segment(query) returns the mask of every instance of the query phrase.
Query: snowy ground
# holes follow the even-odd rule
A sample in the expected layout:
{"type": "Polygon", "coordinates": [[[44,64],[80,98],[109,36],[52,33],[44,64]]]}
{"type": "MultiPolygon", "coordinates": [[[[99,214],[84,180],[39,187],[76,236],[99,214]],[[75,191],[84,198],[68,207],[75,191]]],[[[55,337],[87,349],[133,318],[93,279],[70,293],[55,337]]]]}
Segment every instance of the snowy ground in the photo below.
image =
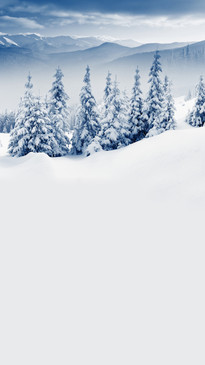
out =
{"type": "Polygon", "coordinates": [[[204,347],[205,337],[205,299],[204,288],[205,266],[204,220],[205,206],[205,128],[183,128],[183,119],[187,109],[183,104],[183,100],[177,99],[178,130],[145,140],[118,151],[98,153],[85,159],[68,157],[52,159],[42,154],[32,154],[18,159],[9,157],[6,153],[9,135],[1,135],[0,160],[0,296],[0,365],[83,365],[148,365],[152,364],[161,365],[204,365],[205,359],[204,347]]]}
{"type": "Polygon", "coordinates": [[[188,114],[193,108],[195,101],[195,99],[191,99],[187,101],[184,100],[184,96],[182,96],[175,99],[175,116],[177,123],[177,128],[180,129],[186,129],[191,128],[185,121],[186,118],[188,114]]]}

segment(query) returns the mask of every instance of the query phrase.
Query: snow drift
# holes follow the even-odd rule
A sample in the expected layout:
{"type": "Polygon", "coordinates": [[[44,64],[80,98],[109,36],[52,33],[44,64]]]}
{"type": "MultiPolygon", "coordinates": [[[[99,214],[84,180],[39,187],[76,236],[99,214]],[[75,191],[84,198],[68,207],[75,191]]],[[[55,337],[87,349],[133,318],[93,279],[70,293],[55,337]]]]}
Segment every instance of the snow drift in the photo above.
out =
{"type": "Polygon", "coordinates": [[[7,154],[8,135],[1,134],[0,161],[0,220],[1,224],[0,267],[0,290],[1,294],[0,335],[1,343],[0,362],[4,365],[39,365],[124,364],[161,365],[204,364],[204,338],[205,315],[204,277],[205,273],[204,256],[205,157],[205,128],[170,131],[156,137],[144,140],[117,151],[101,152],[87,158],[75,157],[50,158],[43,154],[31,154],[21,158],[11,158],[7,154]]]}

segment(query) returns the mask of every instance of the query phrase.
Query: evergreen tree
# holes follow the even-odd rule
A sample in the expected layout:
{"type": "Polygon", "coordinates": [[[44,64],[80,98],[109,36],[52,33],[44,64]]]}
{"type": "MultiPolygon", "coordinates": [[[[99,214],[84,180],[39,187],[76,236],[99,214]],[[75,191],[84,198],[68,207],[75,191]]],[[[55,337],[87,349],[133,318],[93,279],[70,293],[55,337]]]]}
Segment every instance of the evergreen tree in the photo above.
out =
{"type": "Polygon", "coordinates": [[[8,113],[6,110],[5,113],[1,114],[0,117],[0,133],[10,133],[13,128],[14,128],[15,122],[15,113],[13,112],[8,113]]]}
{"type": "Polygon", "coordinates": [[[68,154],[70,142],[68,137],[66,133],[68,132],[68,114],[69,116],[67,104],[68,96],[65,92],[62,80],[63,74],[60,68],[58,67],[54,76],[55,79],[52,85],[52,89],[50,91],[51,96],[50,101],[48,107],[49,113],[49,117],[52,123],[53,129],[53,133],[57,143],[57,147],[53,154],[56,156],[62,156],[68,154]]]}
{"type": "Polygon", "coordinates": [[[74,130],[76,125],[77,125],[78,117],[80,108],[79,104],[76,104],[72,105],[72,106],[70,110],[69,119],[69,125],[70,131],[73,131],[74,130]]]}
{"type": "Polygon", "coordinates": [[[28,148],[30,152],[39,153],[45,153],[51,157],[55,155],[54,151],[58,148],[57,143],[53,135],[53,131],[49,117],[46,108],[44,104],[40,102],[40,98],[36,98],[32,108],[32,114],[30,119],[28,120],[30,133],[30,138],[28,142],[28,148]]]}
{"type": "Polygon", "coordinates": [[[188,101],[192,99],[192,94],[190,89],[188,92],[188,93],[185,98],[185,101],[188,101]]]}
{"type": "Polygon", "coordinates": [[[126,146],[130,143],[130,133],[128,120],[127,113],[127,106],[125,100],[121,97],[119,88],[116,79],[114,85],[112,92],[111,102],[108,109],[105,117],[102,124],[102,130],[99,135],[100,137],[100,144],[104,150],[112,150],[117,149],[121,147],[126,146]]]}
{"type": "Polygon", "coordinates": [[[91,90],[90,75],[90,68],[91,67],[87,66],[85,75],[84,80],[84,85],[81,90],[80,97],[80,104],[81,104],[76,125],[74,129],[73,137],[72,142],[72,154],[84,154],[87,148],[95,137],[99,133],[100,129],[99,119],[97,111],[96,102],[91,90]]]}
{"type": "Polygon", "coordinates": [[[160,55],[158,51],[154,54],[154,60],[149,73],[150,79],[149,78],[150,87],[147,100],[146,111],[149,125],[149,129],[147,137],[155,136],[154,135],[162,133],[164,130],[162,126],[164,115],[163,104],[164,106],[164,93],[162,83],[160,79],[160,74],[162,71],[160,60],[160,55]]]}
{"type": "Polygon", "coordinates": [[[171,84],[167,76],[165,76],[164,85],[164,116],[162,126],[163,127],[165,131],[172,129],[175,129],[176,125],[174,117],[175,111],[174,102],[171,91],[171,84]]]}
{"type": "Polygon", "coordinates": [[[98,106],[98,112],[101,128],[102,130],[102,125],[104,122],[109,111],[110,106],[112,97],[112,89],[113,85],[112,84],[111,74],[108,70],[108,73],[106,79],[106,85],[104,91],[103,101],[98,106]]]}
{"type": "Polygon", "coordinates": [[[85,155],[86,157],[97,152],[103,151],[102,150],[102,149],[100,138],[97,134],[85,150],[85,155]]]}
{"type": "Polygon", "coordinates": [[[33,107],[34,103],[34,99],[32,91],[33,85],[31,81],[31,76],[29,73],[27,81],[25,85],[25,93],[20,103],[15,122],[15,126],[11,133],[10,143],[8,148],[9,152],[12,156],[18,156],[18,157],[26,155],[30,152],[28,144],[30,137],[30,120],[32,117],[33,107]]]}
{"type": "Polygon", "coordinates": [[[125,132],[126,141],[125,144],[126,145],[130,144],[132,142],[131,139],[131,135],[129,119],[129,115],[131,107],[131,103],[130,98],[127,93],[127,89],[123,90],[121,96],[120,94],[121,102],[121,108],[120,113],[122,117],[122,126],[125,132]]]}
{"type": "Polygon", "coordinates": [[[48,111],[49,114],[49,98],[47,94],[46,95],[44,99],[44,103],[45,107],[48,111]]]}
{"type": "Polygon", "coordinates": [[[104,92],[104,100],[105,110],[105,114],[106,114],[110,104],[112,95],[112,85],[111,74],[108,70],[108,74],[106,78],[106,86],[104,92]]]}
{"type": "Polygon", "coordinates": [[[142,92],[140,88],[140,78],[139,69],[137,68],[136,70],[134,87],[133,88],[131,100],[131,108],[130,113],[129,120],[131,135],[131,142],[135,142],[140,140],[144,138],[146,136],[148,129],[148,125],[146,116],[144,112],[142,94],[142,92]]]}
{"type": "Polygon", "coordinates": [[[197,93],[196,100],[194,107],[192,111],[189,115],[187,119],[187,123],[188,123],[194,127],[200,127],[204,125],[205,123],[205,85],[203,80],[203,76],[200,76],[199,84],[197,85],[196,89],[197,93]]]}
{"type": "Polygon", "coordinates": [[[32,91],[33,86],[31,82],[31,77],[29,74],[28,78],[28,82],[26,84],[26,91],[24,97],[21,102],[19,108],[16,120],[15,127],[11,133],[11,137],[9,145],[9,152],[12,156],[16,156],[18,157],[26,155],[31,152],[37,153],[38,152],[43,152],[49,155],[49,156],[53,156],[53,152],[57,148],[57,144],[54,138],[52,131],[52,127],[46,110],[43,104],[41,104],[40,99],[33,96],[32,91]]]}
{"type": "Polygon", "coordinates": [[[3,123],[4,124],[3,127],[3,133],[7,133],[7,126],[9,122],[8,117],[7,110],[4,116],[3,123]]]}

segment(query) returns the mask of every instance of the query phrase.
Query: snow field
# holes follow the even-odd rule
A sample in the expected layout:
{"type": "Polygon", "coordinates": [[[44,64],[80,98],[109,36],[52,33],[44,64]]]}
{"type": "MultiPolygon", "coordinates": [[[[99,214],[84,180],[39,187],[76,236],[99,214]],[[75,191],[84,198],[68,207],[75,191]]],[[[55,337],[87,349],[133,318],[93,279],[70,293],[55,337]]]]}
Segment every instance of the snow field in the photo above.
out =
{"type": "Polygon", "coordinates": [[[204,364],[205,357],[204,352],[205,301],[204,292],[204,253],[205,155],[205,128],[191,129],[170,131],[156,137],[144,140],[117,151],[100,152],[87,158],[75,157],[50,158],[43,154],[33,154],[20,158],[9,157],[6,153],[9,135],[1,134],[0,139],[3,145],[0,149],[0,218],[1,226],[0,263],[0,338],[1,342],[0,363],[4,365],[43,365],[120,364],[141,365],[155,364],[159,365],[204,364]]]}

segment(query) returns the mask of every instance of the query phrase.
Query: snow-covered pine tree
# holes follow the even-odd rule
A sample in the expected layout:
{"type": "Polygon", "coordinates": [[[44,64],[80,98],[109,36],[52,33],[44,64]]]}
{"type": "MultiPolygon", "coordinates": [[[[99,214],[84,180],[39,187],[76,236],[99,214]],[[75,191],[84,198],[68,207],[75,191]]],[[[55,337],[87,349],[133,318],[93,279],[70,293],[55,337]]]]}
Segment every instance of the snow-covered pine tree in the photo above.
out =
{"type": "Polygon", "coordinates": [[[72,141],[72,154],[84,154],[87,148],[99,132],[100,128],[99,117],[97,112],[96,101],[93,95],[91,90],[90,75],[90,68],[91,67],[87,66],[86,71],[84,78],[84,85],[81,90],[80,97],[80,108],[76,125],[74,131],[72,141]]]}
{"type": "Polygon", "coordinates": [[[163,105],[164,107],[164,92],[161,80],[160,79],[160,74],[162,71],[160,60],[160,55],[158,51],[154,55],[154,60],[149,73],[150,79],[149,78],[150,87],[146,104],[146,112],[148,120],[149,126],[149,130],[146,137],[150,137],[164,132],[162,125],[164,114],[163,105]]]}
{"type": "Polygon", "coordinates": [[[59,126],[66,132],[68,132],[68,122],[69,112],[67,102],[69,99],[69,97],[65,91],[62,79],[64,76],[60,67],[58,67],[54,76],[55,80],[53,81],[51,91],[50,89],[50,94],[51,96],[49,102],[46,99],[46,103],[49,104],[49,112],[54,120],[57,116],[59,126]]]}
{"type": "Polygon", "coordinates": [[[24,97],[21,102],[17,115],[15,126],[11,133],[11,137],[9,145],[9,152],[12,156],[16,156],[18,157],[26,155],[31,152],[37,153],[42,152],[47,153],[50,157],[54,155],[53,151],[58,147],[53,135],[51,123],[46,109],[44,105],[40,102],[40,98],[35,98],[32,93],[32,88],[31,77],[29,74],[28,78],[28,82],[26,84],[26,91],[24,97]]]}
{"type": "Polygon", "coordinates": [[[102,102],[98,104],[98,112],[100,123],[101,128],[102,130],[102,125],[106,117],[111,103],[112,95],[112,91],[113,85],[110,71],[109,70],[106,79],[106,83],[102,102]]]}
{"type": "Polygon", "coordinates": [[[8,117],[7,110],[4,116],[4,122],[3,133],[7,133],[7,126],[9,122],[8,117]]]}
{"type": "Polygon", "coordinates": [[[138,68],[136,69],[134,86],[132,91],[131,104],[129,119],[130,128],[131,134],[131,142],[135,142],[140,140],[144,138],[146,135],[148,131],[148,126],[146,114],[144,113],[144,109],[142,96],[142,92],[140,88],[140,77],[139,70],[138,68]]]}
{"type": "Polygon", "coordinates": [[[30,133],[30,137],[28,143],[28,148],[29,152],[38,153],[45,153],[52,158],[55,154],[54,152],[58,148],[57,143],[54,137],[53,133],[53,129],[44,103],[41,103],[40,98],[36,98],[32,108],[32,114],[30,119],[28,120],[30,133]]]}
{"type": "Polygon", "coordinates": [[[171,91],[171,84],[167,76],[165,76],[164,85],[164,116],[162,126],[163,127],[165,131],[173,129],[175,129],[176,125],[174,117],[175,111],[174,100],[171,91]]]}
{"type": "Polygon", "coordinates": [[[112,93],[112,83],[111,74],[108,70],[108,74],[106,78],[106,86],[104,92],[104,106],[105,112],[104,110],[105,117],[108,109],[109,109],[110,101],[111,103],[112,93]]]}
{"type": "Polygon", "coordinates": [[[100,143],[101,141],[100,142],[100,138],[97,134],[85,150],[85,153],[84,153],[86,157],[92,155],[90,154],[94,154],[94,153],[102,151],[102,147],[100,143]]]}
{"type": "Polygon", "coordinates": [[[192,111],[189,115],[186,121],[191,125],[194,127],[200,127],[204,125],[205,123],[205,86],[203,78],[203,76],[200,76],[200,79],[198,84],[196,88],[197,93],[196,100],[194,107],[192,111]]]}
{"type": "Polygon", "coordinates": [[[130,144],[132,142],[131,139],[130,127],[129,120],[129,116],[131,105],[130,97],[129,97],[126,89],[124,89],[121,94],[121,115],[123,116],[122,120],[124,124],[123,128],[125,129],[125,133],[127,140],[125,144],[126,145],[130,144]]]}
{"type": "Polygon", "coordinates": [[[46,95],[44,99],[44,103],[45,107],[48,111],[49,113],[49,98],[47,94],[46,95]]]}
{"type": "Polygon", "coordinates": [[[128,107],[126,104],[125,98],[121,97],[120,92],[117,81],[115,79],[114,86],[112,92],[111,102],[108,109],[105,117],[102,123],[102,129],[99,135],[100,137],[100,144],[104,150],[112,150],[117,149],[130,144],[130,134],[128,118],[127,111],[128,107]]]}
{"type": "Polygon", "coordinates": [[[53,133],[57,143],[57,147],[54,152],[54,156],[62,156],[68,154],[70,142],[67,133],[69,132],[68,123],[68,118],[69,114],[67,105],[67,101],[69,98],[64,89],[64,86],[62,80],[63,74],[60,68],[58,67],[54,76],[55,78],[51,88],[50,93],[51,97],[48,105],[49,117],[51,121],[53,128],[53,133]]]}
{"type": "Polygon", "coordinates": [[[3,133],[4,127],[4,114],[0,114],[0,133],[3,133]]]}
{"type": "Polygon", "coordinates": [[[16,116],[14,129],[11,132],[10,140],[8,148],[9,152],[12,156],[16,156],[18,157],[23,156],[29,153],[30,151],[28,147],[28,143],[30,138],[30,120],[32,116],[34,101],[33,92],[32,94],[33,85],[31,81],[31,76],[29,73],[27,81],[25,85],[25,92],[24,96],[21,100],[18,111],[16,116]]]}
{"type": "Polygon", "coordinates": [[[69,125],[70,131],[73,131],[74,130],[77,123],[78,117],[79,112],[80,108],[79,104],[75,104],[70,108],[69,121],[69,125]]]}
{"type": "Polygon", "coordinates": [[[14,128],[15,122],[15,113],[13,112],[8,113],[6,110],[5,113],[1,114],[0,117],[0,133],[10,133],[13,128],[14,128]]]}
{"type": "Polygon", "coordinates": [[[191,100],[192,98],[192,94],[190,88],[188,92],[187,94],[188,95],[186,95],[184,100],[187,101],[191,100]]]}

